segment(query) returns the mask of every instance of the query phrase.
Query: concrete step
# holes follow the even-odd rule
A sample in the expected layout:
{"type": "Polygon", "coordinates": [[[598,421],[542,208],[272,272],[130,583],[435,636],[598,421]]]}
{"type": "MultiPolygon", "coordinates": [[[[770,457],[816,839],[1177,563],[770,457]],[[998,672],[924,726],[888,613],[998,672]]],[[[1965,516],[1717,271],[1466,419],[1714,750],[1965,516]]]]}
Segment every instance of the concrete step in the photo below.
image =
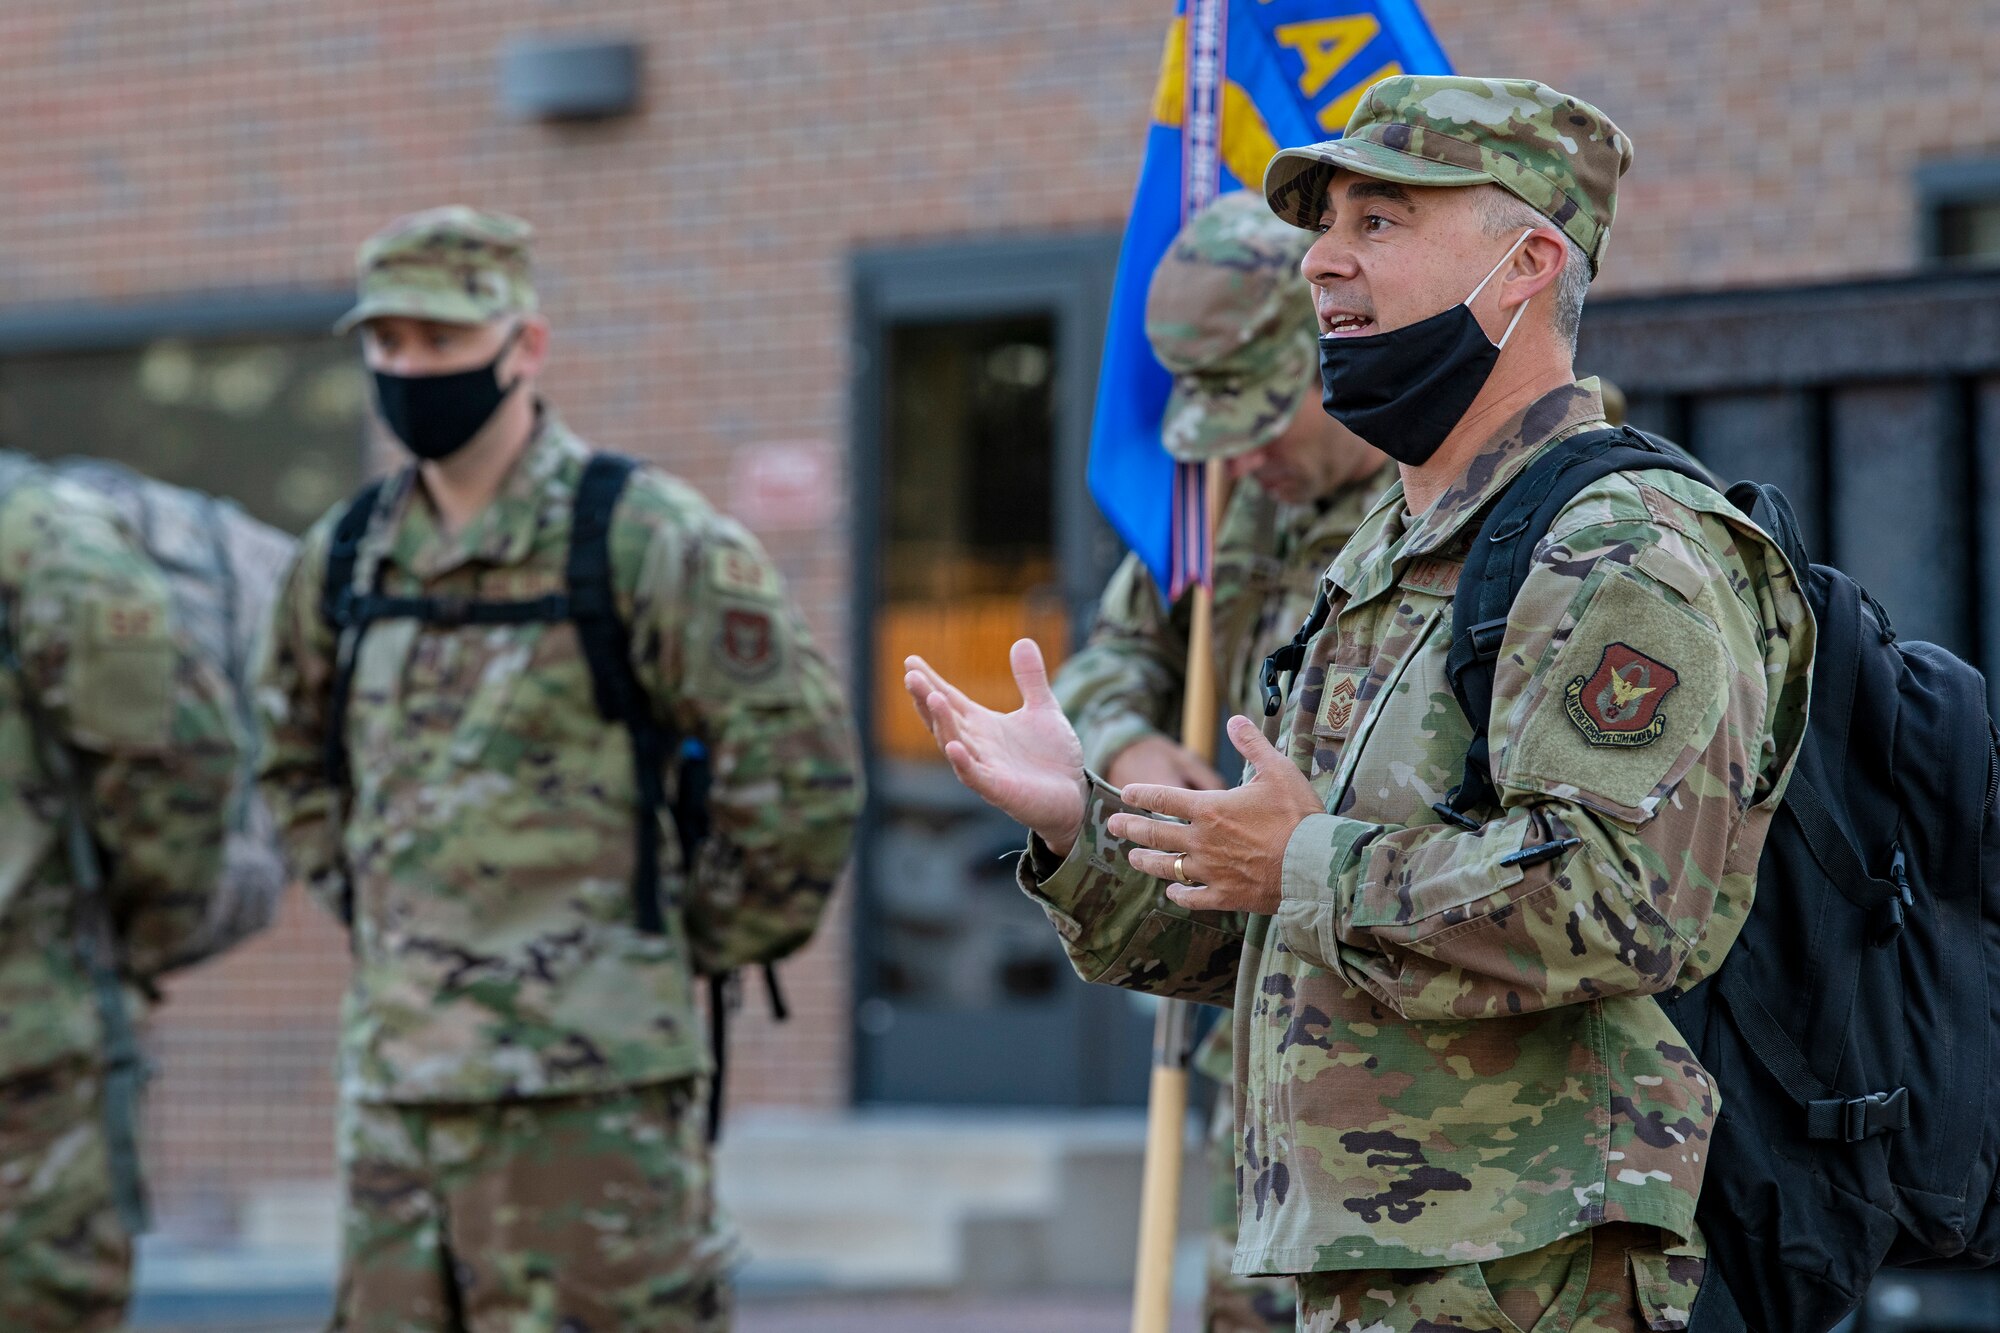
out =
{"type": "MultiPolygon", "coordinates": [[[[1143,1118],[1135,1112],[1029,1113],[864,1110],[844,1113],[748,1112],[731,1121],[718,1161],[719,1192],[745,1243],[745,1282],[754,1287],[803,1285],[829,1289],[1091,1290],[1122,1287],[1130,1282],[1144,1141],[1143,1118]]],[[[1183,1218],[1198,1220],[1201,1204],[1197,1153],[1183,1195],[1183,1218]]]]}
{"type": "MultiPolygon", "coordinates": [[[[718,1156],[718,1193],[742,1241],[740,1285],[753,1292],[1099,1291],[1124,1288],[1130,1282],[1143,1154],[1144,1120],[1136,1112],[1033,1113],[869,1110],[814,1113],[747,1110],[732,1116],[718,1156]]],[[[151,1324],[213,1321],[214,1328],[233,1327],[222,1311],[250,1319],[322,1301],[332,1279],[338,1240],[338,1191],[332,1181],[273,1183],[245,1202],[234,1245],[222,1250],[150,1236],[141,1252],[141,1309],[151,1324]]],[[[1183,1234],[1199,1232],[1205,1199],[1201,1155],[1192,1150],[1182,1200],[1183,1234]]]]}

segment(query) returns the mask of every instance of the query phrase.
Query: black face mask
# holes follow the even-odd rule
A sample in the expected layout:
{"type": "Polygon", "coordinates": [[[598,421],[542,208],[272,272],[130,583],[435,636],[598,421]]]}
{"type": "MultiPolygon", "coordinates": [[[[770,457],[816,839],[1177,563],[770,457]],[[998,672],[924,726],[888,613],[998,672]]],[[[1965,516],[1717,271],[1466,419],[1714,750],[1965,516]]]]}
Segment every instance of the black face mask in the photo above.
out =
{"type": "Polygon", "coordinates": [[[463,448],[491,418],[511,391],[520,384],[519,378],[504,388],[498,384],[497,366],[512,348],[520,331],[517,325],[488,364],[461,372],[423,376],[409,376],[373,371],[378,406],[385,424],[414,456],[432,462],[446,458],[463,448]]]}
{"type": "Polygon", "coordinates": [[[1320,337],[1319,348],[1324,410],[1363,439],[1399,463],[1419,467],[1430,459],[1479,394],[1528,304],[1520,305],[1498,345],[1488,339],[1469,305],[1533,230],[1524,233],[1463,302],[1432,317],[1380,334],[1354,337],[1320,337]]]}

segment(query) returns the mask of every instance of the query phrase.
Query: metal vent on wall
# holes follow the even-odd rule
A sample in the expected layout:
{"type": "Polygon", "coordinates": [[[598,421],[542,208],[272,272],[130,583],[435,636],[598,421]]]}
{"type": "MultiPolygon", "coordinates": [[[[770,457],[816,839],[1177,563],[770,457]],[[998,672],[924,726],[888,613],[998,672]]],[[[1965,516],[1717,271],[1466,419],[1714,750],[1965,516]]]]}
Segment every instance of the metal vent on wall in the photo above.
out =
{"type": "Polygon", "coordinates": [[[633,113],[639,105],[642,49],[639,43],[623,39],[524,37],[512,40],[503,49],[500,59],[499,92],[502,111],[514,120],[565,121],[603,120],[633,113]]]}

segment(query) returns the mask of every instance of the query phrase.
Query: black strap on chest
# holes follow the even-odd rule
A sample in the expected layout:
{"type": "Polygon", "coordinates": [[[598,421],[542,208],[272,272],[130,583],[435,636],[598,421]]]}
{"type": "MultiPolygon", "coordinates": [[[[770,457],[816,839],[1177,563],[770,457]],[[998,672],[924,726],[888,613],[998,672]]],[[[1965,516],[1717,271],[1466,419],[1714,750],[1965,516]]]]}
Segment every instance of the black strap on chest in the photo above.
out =
{"type": "Polygon", "coordinates": [[[1618,472],[1672,472],[1713,484],[1710,474],[1675,445],[1626,426],[1584,432],[1557,443],[1531,462],[1492,506],[1470,544],[1453,601],[1452,640],[1446,664],[1447,679],[1473,733],[1460,784],[1432,808],[1444,819],[1468,830],[1481,827],[1469,812],[1498,804],[1498,796],[1491,777],[1488,733],[1497,661],[1511,608],[1535,562],[1536,550],[1558,516],[1583,489],[1618,472]]]}
{"type": "Polygon", "coordinates": [[[1314,603],[1306,619],[1290,641],[1265,659],[1261,673],[1261,688],[1264,714],[1268,718],[1277,716],[1282,707],[1285,690],[1279,683],[1280,675],[1295,676],[1302,667],[1310,642],[1324,626],[1330,614],[1331,586],[1323,581],[1314,603]]]}
{"type": "MultiPolygon", "coordinates": [[[[321,599],[322,616],[339,637],[326,726],[325,769],[330,781],[343,788],[349,784],[346,724],[360,642],[372,624],[386,620],[413,620],[430,627],[571,622],[575,626],[590,678],[599,716],[623,726],[630,740],[635,770],[636,855],[632,894],[638,929],[655,935],[664,931],[660,884],[660,814],[667,808],[665,768],[677,748],[677,738],[653,717],[650,701],[631,666],[630,632],[616,609],[609,541],[612,515],[637,464],[617,454],[593,454],[584,467],[574,502],[563,592],[526,600],[486,601],[448,596],[401,596],[384,593],[381,567],[363,590],[356,581],[360,550],[385,488],[381,479],[362,489],[337,521],[329,548],[321,599]]],[[[352,923],[352,885],[343,894],[343,916],[352,923]]],[[[683,818],[684,799],[673,809],[677,822],[683,818]]]]}

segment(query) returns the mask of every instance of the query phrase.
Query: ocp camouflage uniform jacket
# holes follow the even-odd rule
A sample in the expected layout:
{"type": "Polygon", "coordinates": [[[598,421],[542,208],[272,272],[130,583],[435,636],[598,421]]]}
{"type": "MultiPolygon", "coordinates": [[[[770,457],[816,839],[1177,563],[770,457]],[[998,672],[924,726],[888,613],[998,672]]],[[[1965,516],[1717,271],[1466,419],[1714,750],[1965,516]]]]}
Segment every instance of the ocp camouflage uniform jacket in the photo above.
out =
{"type": "Polygon", "coordinates": [[[204,918],[220,863],[228,804],[241,742],[226,683],[177,629],[169,590],[160,572],[121,526],[111,506],[88,490],[44,472],[30,472],[0,497],[0,643],[19,668],[0,650],[0,1080],[75,1059],[99,1060],[103,1039],[94,992],[80,954],[83,903],[64,846],[65,793],[37,750],[29,708],[75,761],[88,828],[101,849],[121,963],[132,976],[150,976],[204,918]]]}
{"type": "MultiPolygon", "coordinates": [[[[345,734],[352,792],[330,786],[322,758],[336,643],[319,606],[333,514],[309,532],[277,603],[259,691],[268,737],[260,778],[298,872],[331,908],[352,879],[354,971],[343,1020],[343,1093],[367,1102],[466,1102],[586,1093],[700,1074],[709,1068],[691,993],[714,936],[753,913],[777,946],[805,938],[846,859],[861,795],[853,730],[840,690],[757,542],[678,479],[642,468],[614,511],[610,548],[618,610],[631,630],[634,667],[663,722],[707,745],[713,767],[712,838],[685,885],[669,826],[660,891],[671,905],[663,935],[639,931],[632,897],[634,772],[626,731],[598,717],[578,639],[570,624],[440,627],[384,620],[361,640],[345,734]]],[[[360,579],[383,567],[385,592],[513,601],[562,591],[573,500],[588,448],[548,416],[491,506],[451,537],[406,472],[390,482],[361,546],[360,579]]]]}
{"type": "Polygon", "coordinates": [[[1286,719],[1289,753],[1326,802],[1290,839],[1276,917],[1192,913],[1166,900],[1159,882],[1134,873],[1104,823],[1121,805],[1099,782],[1080,842],[1060,867],[1039,847],[1023,860],[1023,886],[1040,898],[1084,977],[1234,1007],[1242,1226],[1235,1266],[1241,1273],[1436,1266],[1525,1252],[1604,1221],[1648,1223],[1689,1238],[1719,1095],[1650,995],[1710,974],[1741,929],[1762,844],[1804,729],[1814,624],[1777,548],[1710,488],[1667,473],[1612,476],[1586,490],[1560,514],[1510,615],[1499,661],[1490,726],[1501,805],[1476,834],[1441,822],[1431,808],[1458,780],[1470,733],[1445,680],[1451,592],[1478,515],[1544,443],[1599,422],[1600,398],[1588,381],[1552,391],[1498,431],[1461,481],[1414,519],[1393,487],[1328,574],[1334,614],[1311,647],[1286,719]],[[1531,867],[1505,864],[1516,852],[1574,838],[1578,843],[1531,867]]]}

